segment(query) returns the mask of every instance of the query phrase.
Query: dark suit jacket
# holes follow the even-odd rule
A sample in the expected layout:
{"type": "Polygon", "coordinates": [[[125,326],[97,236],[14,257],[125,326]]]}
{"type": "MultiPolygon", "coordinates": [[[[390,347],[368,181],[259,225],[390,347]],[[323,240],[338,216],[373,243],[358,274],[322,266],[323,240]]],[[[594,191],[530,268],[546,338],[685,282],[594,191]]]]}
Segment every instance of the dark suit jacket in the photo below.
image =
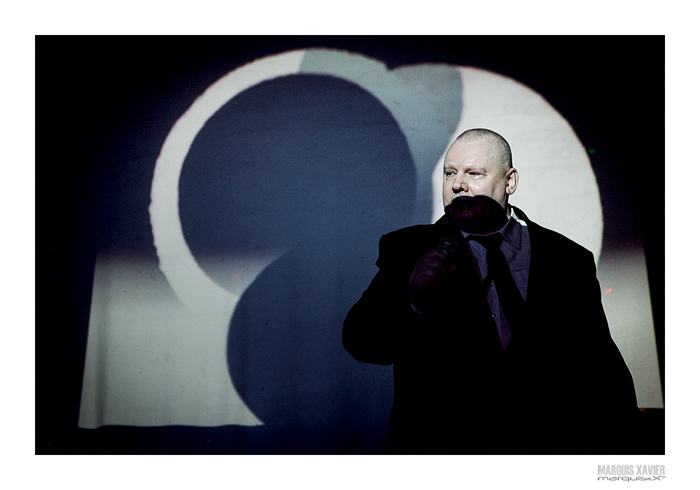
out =
{"type": "Polygon", "coordinates": [[[343,346],[357,361],[394,366],[394,400],[389,433],[389,451],[399,453],[524,454],[582,454],[631,452],[637,406],[632,377],[611,337],[602,305],[593,254],[565,237],[531,222],[521,211],[515,211],[529,224],[531,258],[525,308],[526,323],[513,332],[507,351],[503,349],[485,297],[479,293],[480,280],[467,245],[459,229],[442,217],[436,224],[409,227],[382,236],[379,246],[378,273],[346,318],[343,330],[343,346]],[[416,262],[447,235],[460,242],[457,270],[449,277],[444,293],[434,305],[416,314],[408,299],[408,282],[416,262]]]}

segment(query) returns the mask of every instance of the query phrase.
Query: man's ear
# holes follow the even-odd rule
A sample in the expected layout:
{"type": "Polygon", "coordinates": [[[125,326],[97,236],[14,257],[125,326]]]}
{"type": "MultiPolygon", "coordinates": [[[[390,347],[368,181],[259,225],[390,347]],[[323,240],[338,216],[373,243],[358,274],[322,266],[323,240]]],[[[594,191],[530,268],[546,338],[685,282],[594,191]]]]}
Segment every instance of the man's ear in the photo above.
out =
{"type": "Polygon", "coordinates": [[[507,181],[506,190],[506,195],[512,195],[516,191],[519,180],[519,176],[516,168],[512,168],[507,171],[506,177],[507,181]]]}

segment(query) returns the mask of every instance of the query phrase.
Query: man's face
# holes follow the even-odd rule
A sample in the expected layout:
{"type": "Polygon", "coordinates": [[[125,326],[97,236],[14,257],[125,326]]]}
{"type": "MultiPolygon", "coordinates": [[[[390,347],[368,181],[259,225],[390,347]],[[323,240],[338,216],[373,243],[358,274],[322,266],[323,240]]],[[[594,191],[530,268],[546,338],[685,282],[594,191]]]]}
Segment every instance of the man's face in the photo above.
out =
{"type": "Polygon", "coordinates": [[[466,141],[458,140],[451,146],[446,155],[444,164],[443,185],[443,203],[446,207],[456,196],[467,196],[486,195],[495,200],[506,210],[508,196],[514,193],[517,186],[518,178],[517,172],[514,168],[506,169],[504,164],[499,160],[496,143],[486,138],[481,138],[476,140],[466,141]]]}

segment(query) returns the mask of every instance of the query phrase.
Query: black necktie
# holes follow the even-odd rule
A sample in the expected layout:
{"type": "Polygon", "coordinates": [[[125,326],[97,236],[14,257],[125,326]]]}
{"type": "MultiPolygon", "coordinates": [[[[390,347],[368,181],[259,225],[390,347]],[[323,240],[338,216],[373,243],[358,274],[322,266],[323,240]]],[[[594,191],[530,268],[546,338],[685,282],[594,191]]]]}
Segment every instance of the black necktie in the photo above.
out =
{"type": "Polygon", "coordinates": [[[486,249],[487,274],[483,281],[485,293],[487,292],[491,281],[494,283],[500,304],[505,316],[507,325],[502,325],[501,337],[505,348],[507,344],[507,339],[514,333],[517,337],[518,329],[523,324],[524,300],[513,278],[509,267],[500,247],[504,237],[499,233],[485,236],[470,236],[476,241],[482,244],[486,249]]]}

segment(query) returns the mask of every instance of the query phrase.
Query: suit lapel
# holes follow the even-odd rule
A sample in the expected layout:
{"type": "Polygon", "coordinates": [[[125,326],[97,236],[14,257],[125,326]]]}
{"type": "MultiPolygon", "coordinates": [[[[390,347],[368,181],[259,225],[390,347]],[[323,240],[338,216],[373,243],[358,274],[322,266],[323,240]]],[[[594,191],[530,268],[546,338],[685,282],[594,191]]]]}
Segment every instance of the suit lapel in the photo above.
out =
{"type": "Polygon", "coordinates": [[[528,275],[527,288],[525,298],[526,307],[534,302],[532,298],[536,299],[537,291],[541,291],[539,283],[541,279],[541,273],[545,265],[543,252],[542,227],[531,221],[523,211],[516,207],[512,206],[518,218],[522,220],[527,224],[530,244],[530,261],[528,275]]]}

